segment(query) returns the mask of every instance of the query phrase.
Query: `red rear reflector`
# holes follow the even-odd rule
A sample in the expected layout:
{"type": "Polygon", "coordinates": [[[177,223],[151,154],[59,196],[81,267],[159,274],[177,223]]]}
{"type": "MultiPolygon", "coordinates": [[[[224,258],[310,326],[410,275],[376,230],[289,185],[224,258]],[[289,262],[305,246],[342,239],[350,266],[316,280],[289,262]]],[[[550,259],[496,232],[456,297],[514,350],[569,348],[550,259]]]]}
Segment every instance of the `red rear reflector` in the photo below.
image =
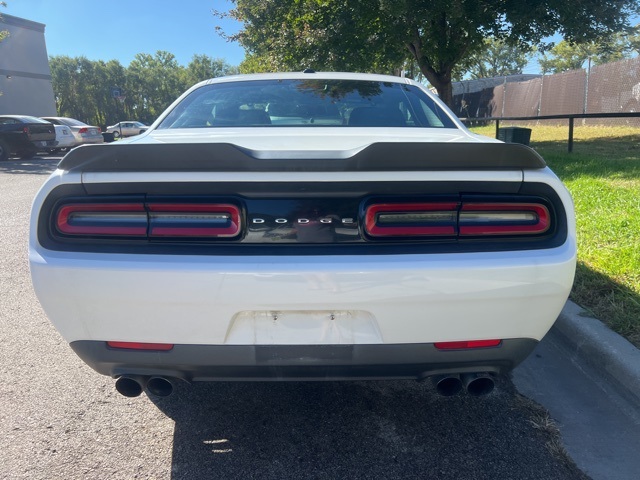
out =
{"type": "Polygon", "coordinates": [[[72,235],[94,235],[145,236],[147,231],[147,215],[143,203],[113,204],[88,204],[68,204],[59,208],[56,218],[56,227],[60,233],[72,235]]]}
{"type": "Polygon", "coordinates": [[[476,349],[479,348],[487,348],[499,346],[501,343],[501,339],[493,339],[489,340],[476,340],[464,341],[442,342],[437,342],[434,344],[437,349],[442,350],[476,349]]]}
{"type": "Polygon", "coordinates": [[[448,203],[389,203],[372,205],[367,208],[365,214],[365,230],[372,237],[398,236],[451,236],[456,234],[457,213],[458,203],[453,201],[448,203]]]}
{"type": "Polygon", "coordinates": [[[158,343],[127,342],[112,341],[107,341],[107,346],[111,348],[123,349],[138,350],[146,350],[167,351],[171,350],[174,346],[174,344],[158,343]]]}
{"type": "Polygon", "coordinates": [[[237,236],[240,232],[240,211],[237,206],[230,204],[149,204],[150,216],[150,222],[149,237],[210,237],[227,238],[237,236]]]}
{"type": "Polygon", "coordinates": [[[550,227],[550,213],[546,206],[540,204],[522,203],[464,203],[461,208],[459,220],[459,231],[461,236],[506,235],[541,234],[546,232],[550,227]]]}

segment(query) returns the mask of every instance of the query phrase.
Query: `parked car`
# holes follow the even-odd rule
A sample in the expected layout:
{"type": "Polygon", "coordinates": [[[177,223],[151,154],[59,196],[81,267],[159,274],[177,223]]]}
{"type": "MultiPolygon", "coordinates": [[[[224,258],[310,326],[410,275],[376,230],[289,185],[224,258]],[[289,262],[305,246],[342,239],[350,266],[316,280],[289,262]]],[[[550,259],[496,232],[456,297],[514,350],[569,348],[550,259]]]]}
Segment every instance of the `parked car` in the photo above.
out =
{"type": "Polygon", "coordinates": [[[42,119],[52,123],[55,125],[63,125],[69,127],[75,138],[75,146],[86,144],[104,143],[104,140],[101,133],[100,127],[96,126],[92,126],[73,118],[65,117],[41,117],[42,119]]]}
{"type": "Polygon", "coordinates": [[[0,115],[0,161],[7,160],[12,153],[22,158],[31,158],[39,151],[45,150],[56,146],[56,140],[55,130],[52,124],[32,116],[20,115],[0,115]]]}
{"type": "Polygon", "coordinates": [[[119,122],[114,125],[107,127],[106,131],[113,134],[115,138],[126,137],[138,135],[146,131],[149,127],[141,122],[135,121],[122,121],[124,122],[119,122]]]}
{"type": "Polygon", "coordinates": [[[56,144],[55,148],[48,148],[49,153],[58,153],[73,148],[76,144],[76,139],[72,132],[70,128],[65,125],[54,125],[56,138],[56,144]]]}
{"type": "Polygon", "coordinates": [[[174,383],[222,380],[307,380],[392,378],[433,379],[440,393],[453,395],[463,388],[473,396],[491,392],[495,375],[507,373],[527,356],[550,329],[564,305],[573,282],[576,254],[574,209],[568,191],[533,149],[471,134],[438,98],[418,83],[399,77],[336,73],[294,73],[222,77],[195,85],[170,106],[144,136],[70,152],[38,193],[32,208],[30,260],[34,289],[47,315],[74,351],[97,372],[116,378],[116,389],[126,396],[171,394],[174,383]],[[321,112],[322,122],[315,124],[314,112],[321,112]],[[273,125],[270,110],[281,122],[273,125]]]}

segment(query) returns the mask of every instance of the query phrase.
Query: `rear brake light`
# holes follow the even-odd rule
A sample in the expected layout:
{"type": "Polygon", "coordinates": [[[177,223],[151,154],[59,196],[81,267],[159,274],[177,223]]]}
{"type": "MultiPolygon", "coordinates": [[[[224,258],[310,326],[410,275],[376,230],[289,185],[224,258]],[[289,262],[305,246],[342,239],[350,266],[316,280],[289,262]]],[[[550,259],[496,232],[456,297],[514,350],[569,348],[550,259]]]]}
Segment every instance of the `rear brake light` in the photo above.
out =
{"type": "Polygon", "coordinates": [[[86,133],[90,130],[86,127],[81,127],[83,128],[80,128],[79,133],[81,134],[86,133]]]}
{"type": "Polygon", "coordinates": [[[23,129],[23,133],[28,134],[29,134],[29,128],[28,126],[24,126],[23,129]]]}
{"type": "Polygon", "coordinates": [[[451,202],[449,203],[395,203],[375,204],[368,207],[365,213],[365,229],[369,235],[375,237],[398,236],[450,236],[456,234],[457,213],[458,203],[451,202]]]}
{"type": "Polygon", "coordinates": [[[202,237],[231,239],[241,234],[241,215],[239,207],[231,204],[178,204],[131,202],[129,203],[77,203],[65,204],[58,208],[55,215],[55,228],[60,234],[72,236],[95,236],[169,238],[202,237]]]}
{"type": "Polygon", "coordinates": [[[464,200],[460,202],[407,203],[381,203],[368,206],[365,212],[365,231],[371,237],[442,236],[457,236],[462,237],[487,236],[538,235],[546,233],[552,226],[550,210],[542,203],[492,202],[473,202],[464,200]]]}
{"type": "Polygon", "coordinates": [[[544,205],[527,203],[467,203],[462,205],[459,220],[460,236],[543,234],[550,228],[550,212],[544,205]]]}
{"type": "Polygon", "coordinates": [[[500,346],[502,340],[498,339],[492,339],[488,340],[473,340],[463,341],[441,342],[437,342],[434,344],[437,349],[442,350],[454,350],[467,349],[488,348],[500,346]]]}
{"type": "Polygon", "coordinates": [[[61,233],[71,235],[103,235],[126,236],[144,236],[147,232],[147,215],[143,203],[129,203],[125,204],[70,204],[62,206],[58,211],[56,218],[56,228],[61,233]]]}
{"type": "Polygon", "coordinates": [[[240,232],[240,211],[235,205],[227,204],[217,204],[213,205],[203,204],[149,204],[150,214],[150,237],[164,237],[168,236],[179,237],[212,237],[229,238],[237,236],[240,232]]]}
{"type": "Polygon", "coordinates": [[[153,351],[167,351],[171,350],[174,346],[174,344],[158,343],[129,342],[114,341],[107,341],[107,346],[111,348],[122,349],[136,350],[153,351]]]}

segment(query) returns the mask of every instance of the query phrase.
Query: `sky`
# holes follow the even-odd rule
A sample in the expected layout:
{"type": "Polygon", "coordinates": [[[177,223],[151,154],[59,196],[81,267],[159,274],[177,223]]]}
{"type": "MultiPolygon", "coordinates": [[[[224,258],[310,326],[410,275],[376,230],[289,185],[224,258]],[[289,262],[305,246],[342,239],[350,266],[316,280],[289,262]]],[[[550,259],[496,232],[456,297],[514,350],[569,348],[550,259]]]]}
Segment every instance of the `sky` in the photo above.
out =
{"type": "Polygon", "coordinates": [[[239,30],[240,24],[230,20],[223,21],[213,16],[212,10],[227,11],[233,4],[225,0],[21,0],[5,0],[8,8],[0,8],[0,14],[7,14],[45,24],[45,40],[49,56],[66,55],[72,57],[84,56],[91,60],[118,60],[126,68],[138,53],[153,54],[160,49],[174,54],[179,64],[186,66],[195,54],[205,54],[213,58],[221,58],[231,65],[238,66],[244,57],[244,50],[236,43],[229,43],[217,34],[215,26],[220,25],[226,33],[234,33],[239,30]]]}

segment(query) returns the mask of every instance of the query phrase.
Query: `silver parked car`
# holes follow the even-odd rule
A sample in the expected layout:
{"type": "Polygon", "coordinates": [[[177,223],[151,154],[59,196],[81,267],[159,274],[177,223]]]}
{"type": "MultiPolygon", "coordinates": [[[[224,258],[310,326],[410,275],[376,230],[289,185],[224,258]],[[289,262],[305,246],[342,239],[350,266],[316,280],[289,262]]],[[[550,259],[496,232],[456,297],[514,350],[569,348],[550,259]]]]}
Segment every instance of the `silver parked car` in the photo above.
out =
{"type": "Polygon", "coordinates": [[[108,127],[106,131],[109,133],[113,133],[115,138],[133,136],[138,135],[142,133],[148,129],[148,126],[138,121],[122,121],[124,122],[119,122],[114,125],[108,127]]]}
{"type": "Polygon", "coordinates": [[[77,146],[87,144],[103,143],[104,139],[102,135],[101,130],[98,126],[92,126],[73,118],[65,117],[40,117],[43,119],[55,125],[61,125],[69,127],[75,138],[75,144],[72,146],[77,146]]]}

